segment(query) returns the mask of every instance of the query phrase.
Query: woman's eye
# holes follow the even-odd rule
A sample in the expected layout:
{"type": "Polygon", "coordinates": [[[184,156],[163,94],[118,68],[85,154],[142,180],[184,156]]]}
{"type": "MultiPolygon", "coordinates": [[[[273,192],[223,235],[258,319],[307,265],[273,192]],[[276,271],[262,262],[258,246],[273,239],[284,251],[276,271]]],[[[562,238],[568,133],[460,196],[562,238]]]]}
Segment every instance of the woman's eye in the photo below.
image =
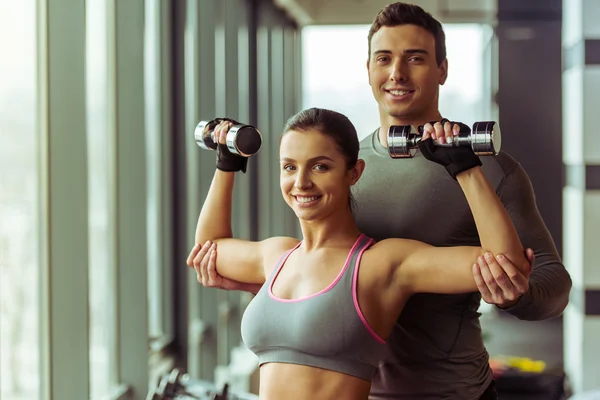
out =
{"type": "Polygon", "coordinates": [[[321,164],[316,164],[314,168],[320,171],[324,171],[328,169],[329,168],[325,165],[321,164]]]}
{"type": "Polygon", "coordinates": [[[288,164],[287,166],[286,164],[283,168],[284,170],[289,171],[293,171],[294,169],[294,167],[293,166],[288,164]]]}

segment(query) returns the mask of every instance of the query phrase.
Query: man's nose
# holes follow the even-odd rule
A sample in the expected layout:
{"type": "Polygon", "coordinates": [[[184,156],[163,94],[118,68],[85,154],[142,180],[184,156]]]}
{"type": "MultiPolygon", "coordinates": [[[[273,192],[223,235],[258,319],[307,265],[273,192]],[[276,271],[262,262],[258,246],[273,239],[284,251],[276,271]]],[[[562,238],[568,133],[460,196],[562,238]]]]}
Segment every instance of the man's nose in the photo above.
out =
{"type": "Polygon", "coordinates": [[[389,79],[394,82],[402,82],[406,81],[407,78],[405,64],[401,61],[399,60],[391,64],[390,69],[391,67],[389,79]]]}

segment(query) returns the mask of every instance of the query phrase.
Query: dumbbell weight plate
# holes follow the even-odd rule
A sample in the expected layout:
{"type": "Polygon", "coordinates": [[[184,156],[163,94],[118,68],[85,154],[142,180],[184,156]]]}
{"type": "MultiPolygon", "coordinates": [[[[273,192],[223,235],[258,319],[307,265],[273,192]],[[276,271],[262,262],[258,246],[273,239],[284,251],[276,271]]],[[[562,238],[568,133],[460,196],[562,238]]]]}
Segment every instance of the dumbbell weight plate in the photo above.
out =
{"type": "Polygon", "coordinates": [[[483,121],[474,123],[471,135],[472,137],[471,141],[474,152],[479,155],[497,155],[501,149],[501,133],[499,125],[493,121],[483,121]]]}
{"type": "Polygon", "coordinates": [[[262,143],[262,134],[255,128],[249,125],[239,124],[241,125],[235,125],[228,130],[226,137],[226,143],[230,152],[237,154],[243,157],[249,157],[255,154],[260,150],[262,143]]]}
{"type": "Polygon", "coordinates": [[[391,126],[388,131],[388,152],[392,158],[410,158],[414,156],[416,152],[416,147],[414,141],[415,134],[411,133],[412,127],[409,125],[404,125],[400,126],[391,126]]]}
{"type": "Polygon", "coordinates": [[[211,121],[200,121],[196,127],[194,131],[194,137],[196,142],[198,146],[205,150],[216,150],[217,145],[213,139],[212,133],[217,124],[215,120],[211,121]]]}

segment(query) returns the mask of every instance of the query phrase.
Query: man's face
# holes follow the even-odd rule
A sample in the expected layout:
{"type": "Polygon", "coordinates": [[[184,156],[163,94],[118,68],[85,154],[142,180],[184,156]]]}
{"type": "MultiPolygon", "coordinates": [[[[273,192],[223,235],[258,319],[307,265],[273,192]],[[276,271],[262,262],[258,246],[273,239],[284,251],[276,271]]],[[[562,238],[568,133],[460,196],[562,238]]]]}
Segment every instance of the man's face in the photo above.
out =
{"type": "Polygon", "coordinates": [[[405,121],[418,121],[435,117],[438,112],[438,93],[439,85],[445,82],[447,71],[447,63],[445,59],[439,67],[436,62],[435,41],[434,36],[426,30],[415,25],[401,25],[392,27],[383,27],[372,36],[371,43],[371,52],[367,65],[370,85],[374,96],[379,106],[380,113],[382,117],[388,116],[405,121]]]}

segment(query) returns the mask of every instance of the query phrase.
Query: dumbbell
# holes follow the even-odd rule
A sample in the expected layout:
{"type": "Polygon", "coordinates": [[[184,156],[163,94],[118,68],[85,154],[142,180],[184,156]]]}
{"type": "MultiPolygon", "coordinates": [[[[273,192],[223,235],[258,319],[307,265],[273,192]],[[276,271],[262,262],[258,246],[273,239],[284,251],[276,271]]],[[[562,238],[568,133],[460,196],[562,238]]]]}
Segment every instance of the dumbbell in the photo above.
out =
{"type": "MultiPolygon", "coordinates": [[[[229,151],[243,157],[249,157],[255,154],[260,150],[262,143],[262,135],[255,127],[245,124],[236,124],[229,129],[226,138],[226,144],[229,151]]],[[[195,140],[198,146],[206,150],[217,150],[217,142],[214,136],[214,129],[225,118],[218,118],[210,121],[201,121],[196,127],[194,133],[195,140]]]]}
{"type": "MultiPolygon", "coordinates": [[[[453,143],[439,143],[434,140],[434,146],[454,147],[470,146],[475,153],[480,156],[493,155],[497,155],[501,148],[501,134],[500,129],[497,123],[493,121],[480,121],[473,124],[472,131],[459,134],[453,137],[453,143]]],[[[399,126],[391,126],[388,131],[388,152],[391,158],[409,158],[414,157],[418,142],[422,139],[422,134],[412,132],[412,128],[409,124],[399,126]]]]}

